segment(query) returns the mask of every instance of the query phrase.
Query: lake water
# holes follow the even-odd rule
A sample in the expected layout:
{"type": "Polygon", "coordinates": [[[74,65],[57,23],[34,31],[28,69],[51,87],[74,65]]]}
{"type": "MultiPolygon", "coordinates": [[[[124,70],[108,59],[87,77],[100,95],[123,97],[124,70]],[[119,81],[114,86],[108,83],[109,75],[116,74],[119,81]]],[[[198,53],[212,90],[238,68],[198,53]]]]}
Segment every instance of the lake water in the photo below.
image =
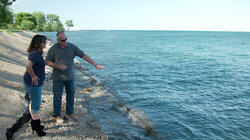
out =
{"type": "MultiPolygon", "coordinates": [[[[105,66],[105,70],[98,71],[92,66],[84,62],[91,72],[101,79],[105,86],[109,88],[118,98],[124,102],[144,111],[149,118],[154,122],[154,128],[162,135],[162,139],[250,139],[250,32],[214,32],[182,31],[80,31],[78,32],[66,32],[69,42],[73,43],[83,50],[87,54],[98,64],[105,66]]],[[[48,33],[43,33],[56,42],[55,33],[50,32],[48,33]]]]}

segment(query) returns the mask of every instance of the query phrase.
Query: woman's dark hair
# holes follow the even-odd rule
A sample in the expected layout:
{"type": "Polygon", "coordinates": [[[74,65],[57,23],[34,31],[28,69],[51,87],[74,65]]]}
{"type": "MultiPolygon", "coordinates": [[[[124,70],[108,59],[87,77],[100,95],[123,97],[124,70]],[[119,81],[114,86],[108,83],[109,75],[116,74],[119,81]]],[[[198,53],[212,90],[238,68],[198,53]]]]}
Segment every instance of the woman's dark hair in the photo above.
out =
{"type": "Polygon", "coordinates": [[[29,53],[35,50],[39,52],[37,53],[43,54],[43,49],[41,48],[41,44],[42,42],[46,42],[46,36],[42,35],[35,35],[32,39],[32,40],[27,50],[28,52],[29,53]]]}

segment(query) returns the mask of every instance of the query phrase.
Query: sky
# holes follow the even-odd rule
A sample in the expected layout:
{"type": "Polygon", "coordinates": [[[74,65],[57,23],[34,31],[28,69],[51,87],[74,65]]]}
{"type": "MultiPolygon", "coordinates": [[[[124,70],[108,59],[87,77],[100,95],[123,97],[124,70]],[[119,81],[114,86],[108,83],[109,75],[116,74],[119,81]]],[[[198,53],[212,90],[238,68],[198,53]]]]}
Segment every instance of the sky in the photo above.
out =
{"type": "Polygon", "coordinates": [[[17,0],[10,8],[16,13],[21,12],[27,12],[32,13],[35,11],[41,11],[47,14],[49,13],[58,15],[64,25],[65,21],[71,19],[74,26],[71,30],[182,30],[205,31],[250,31],[250,0],[17,0]]]}

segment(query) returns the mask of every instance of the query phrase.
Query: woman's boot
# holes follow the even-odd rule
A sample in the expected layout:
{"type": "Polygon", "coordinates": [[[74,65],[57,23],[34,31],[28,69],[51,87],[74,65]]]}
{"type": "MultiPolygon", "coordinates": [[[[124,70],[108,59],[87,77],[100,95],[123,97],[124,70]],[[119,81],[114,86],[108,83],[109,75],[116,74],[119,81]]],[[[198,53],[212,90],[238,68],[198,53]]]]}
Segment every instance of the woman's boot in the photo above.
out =
{"type": "MultiPolygon", "coordinates": [[[[28,117],[31,118],[32,121],[32,118],[30,112],[29,113],[28,117]]],[[[40,123],[41,129],[44,129],[44,125],[41,125],[40,123]]]]}
{"type": "Polygon", "coordinates": [[[34,131],[40,136],[45,136],[46,134],[42,129],[40,123],[40,119],[38,120],[31,120],[31,125],[33,133],[34,135],[34,131]]]}

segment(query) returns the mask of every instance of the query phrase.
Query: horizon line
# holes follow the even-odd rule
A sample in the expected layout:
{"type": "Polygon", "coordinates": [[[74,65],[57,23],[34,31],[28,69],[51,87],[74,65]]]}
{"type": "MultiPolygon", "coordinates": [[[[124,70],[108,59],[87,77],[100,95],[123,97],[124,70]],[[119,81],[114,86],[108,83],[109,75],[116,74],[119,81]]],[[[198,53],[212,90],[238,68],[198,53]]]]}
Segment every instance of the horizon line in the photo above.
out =
{"type": "MultiPolygon", "coordinates": [[[[142,29],[77,29],[73,30],[68,30],[71,31],[193,31],[193,32],[197,31],[212,32],[250,32],[250,29],[249,31],[235,30],[171,30],[161,29],[163,30],[157,29],[148,29],[150,30],[142,29]]],[[[66,29],[65,32],[67,32],[66,29]]]]}

